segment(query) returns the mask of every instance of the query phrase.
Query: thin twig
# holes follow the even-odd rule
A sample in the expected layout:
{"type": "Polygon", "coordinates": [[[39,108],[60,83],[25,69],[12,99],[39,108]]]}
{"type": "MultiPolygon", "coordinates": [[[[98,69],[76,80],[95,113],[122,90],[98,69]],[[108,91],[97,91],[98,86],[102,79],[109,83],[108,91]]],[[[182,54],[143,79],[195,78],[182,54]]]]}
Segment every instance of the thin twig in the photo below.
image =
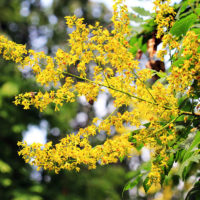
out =
{"type": "MultiPolygon", "coordinates": [[[[96,83],[96,82],[89,79],[85,78],[72,74],[68,72],[63,72],[66,74],[72,77],[74,77],[78,79],[86,81],[91,83],[97,85],[108,88],[109,89],[125,94],[130,97],[133,98],[137,99],[141,101],[142,101],[155,105],[159,106],[158,105],[160,104],[146,100],[140,97],[138,97],[122,90],[120,90],[111,86],[108,86],[104,84],[100,83],[96,83]]],[[[162,106],[162,107],[166,109],[171,110],[171,108],[170,107],[162,106]]]]}
{"type": "MultiPolygon", "coordinates": [[[[139,81],[143,83],[145,86],[146,84],[143,82],[145,81],[142,81],[138,75],[132,70],[132,73],[137,77],[139,81]]],[[[155,102],[156,102],[155,98],[153,96],[147,87],[147,86],[145,88],[148,92],[154,101],[155,102]]]]}
{"type": "MultiPolygon", "coordinates": [[[[96,83],[96,82],[89,79],[85,78],[72,74],[68,72],[63,72],[66,74],[72,77],[82,80],[89,82],[93,84],[108,88],[109,89],[119,92],[128,96],[132,98],[134,98],[147,103],[158,106],[159,105],[158,103],[146,100],[140,97],[138,97],[122,90],[120,90],[109,85],[108,86],[104,84],[100,83],[96,83]]],[[[200,116],[200,113],[194,113],[186,111],[183,111],[179,110],[179,114],[181,115],[185,115],[200,116]]],[[[162,108],[164,108],[168,110],[172,110],[172,108],[166,106],[162,106],[162,108]]]]}

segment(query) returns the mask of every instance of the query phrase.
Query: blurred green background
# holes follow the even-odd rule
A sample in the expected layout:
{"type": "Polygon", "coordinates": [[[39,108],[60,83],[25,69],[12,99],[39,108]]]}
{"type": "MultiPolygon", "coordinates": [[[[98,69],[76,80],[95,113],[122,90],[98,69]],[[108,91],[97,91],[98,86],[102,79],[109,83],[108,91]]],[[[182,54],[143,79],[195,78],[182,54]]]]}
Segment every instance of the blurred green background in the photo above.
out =
{"type": "MultiPolygon", "coordinates": [[[[78,102],[70,105],[66,104],[60,112],[55,112],[51,107],[43,113],[39,113],[36,109],[24,110],[19,106],[14,106],[13,101],[15,95],[27,91],[35,91],[39,86],[35,84],[31,74],[29,71],[20,72],[12,62],[4,61],[0,56],[0,144],[1,148],[0,155],[0,199],[3,200],[92,200],[117,200],[122,198],[122,191],[126,182],[125,177],[127,166],[123,163],[115,165],[100,167],[92,171],[83,168],[79,173],[64,171],[57,175],[52,172],[42,171],[37,172],[36,170],[24,162],[18,155],[17,141],[21,141],[26,135],[26,131],[31,128],[44,129],[48,133],[46,140],[51,140],[55,143],[67,133],[87,125],[94,114],[94,109],[89,105],[83,105],[78,102]],[[70,121],[76,118],[76,114],[82,112],[89,116],[87,122],[82,124],[73,120],[73,126],[70,125],[70,121]]],[[[44,0],[0,0],[0,33],[5,35],[15,42],[28,45],[26,47],[39,51],[44,51],[50,55],[54,53],[58,47],[64,48],[66,44],[67,36],[68,31],[65,24],[64,16],[76,14],[80,17],[84,17],[87,23],[93,23],[97,20],[101,21],[101,25],[108,25],[111,14],[109,10],[102,4],[96,4],[83,0],[69,0],[65,1],[61,0],[48,1],[44,0]]],[[[125,193],[124,198],[127,198],[125,193]]]]}

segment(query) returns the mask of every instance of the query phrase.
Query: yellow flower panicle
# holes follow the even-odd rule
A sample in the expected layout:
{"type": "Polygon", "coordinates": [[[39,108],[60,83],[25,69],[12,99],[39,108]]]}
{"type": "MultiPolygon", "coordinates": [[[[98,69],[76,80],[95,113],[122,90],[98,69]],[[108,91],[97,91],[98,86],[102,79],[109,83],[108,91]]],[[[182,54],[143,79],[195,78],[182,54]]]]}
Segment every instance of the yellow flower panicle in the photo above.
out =
{"type": "Polygon", "coordinates": [[[200,81],[200,72],[199,74],[200,66],[200,54],[198,50],[200,44],[200,40],[199,40],[197,35],[192,31],[188,31],[186,35],[183,39],[182,44],[180,48],[182,49],[182,53],[176,58],[178,59],[182,59],[183,61],[176,65],[173,65],[172,72],[170,76],[168,78],[169,83],[170,83],[169,87],[173,90],[181,92],[184,92],[189,89],[195,79],[199,85],[200,81]]]}
{"type": "Polygon", "coordinates": [[[191,56],[189,62],[186,58],[182,67],[173,66],[172,71],[168,79],[169,85],[164,85],[157,81],[152,87],[148,87],[146,82],[152,78],[153,72],[149,69],[139,70],[138,63],[129,51],[128,38],[130,34],[129,24],[128,11],[122,0],[116,0],[113,9],[114,11],[112,19],[114,28],[111,32],[101,26],[98,22],[94,25],[86,25],[83,18],[78,19],[76,16],[66,17],[66,23],[69,28],[75,29],[69,36],[68,43],[70,48],[68,52],[58,49],[54,57],[47,56],[42,52],[36,52],[32,50],[26,50],[26,47],[7,40],[4,36],[0,36],[0,52],[5,60],[11,60],[17,63],[22,67],[26,66],[31,67],[38,83],[45,86],[50,85],[52,89],[44,92],[28,92],[24,94],[19,94],[15,99],[15,104],[23,105],[25,109],[29,109],[31,105],[42,111],[51,103],[55,104],[55,110],[59,110],[65,102],[74,102],[77,96],[85,96],[88,102],[92,101],[96,101],[98,94],[106,89],[111,95],[116,110],[122,106],[130,106],[127,111],[120,113],[118,112],[100,121],[99,125],[96,125],[97,119],[93,120],[92,124],[86,128],[78,130],[78,133],[68,135],[58,143],[54,145],[50,142],[44,145],[35,143],[29,146],[25,143],[19,142],[21,149],[19,153],[24,158],[26,162],[48,170],[55,170],[56,173],[63,169],[80,171],[81,165],[86,165],[90,170],[96,168],[97,163],[102,165],[112,163],[116,163],[119,159],[129,155],[133,151],[135,144],[128,141],[132,126],[142,129],[133,135],[134,139],[145,146],[152,149],[152,167],[149,177],[149,184],[158,184],[161,180],[161,174],[163,173],[169,159],[168,151],[170,150],[168,143],[176,139],[176,131],[174,127],[174,123],[180,113],[176,96],[176,92],[180,91],[185,92],[190,85],[194,78],[199,80],[199,55],[197,51],[199,43],[197,36],[192,32],[188,32],[183,41],[182,48],[178,45],[176,39],[169,34],[167,34],[167,30],[172,26],[175,14],[173,8],[169,6],[169,1],[166,2],[159,0],[154,1],[157,11],[156,21],[158,25],[157,37],[160,38],[163,34],[163,48],[169,45],[171,49],[176,48],[178,49],[183,48],[181,56],[184,57],[191,56]],[[110,138],[111,128],[116,131],[116,136],[105,141],[103,145],[92,146],[90,143],[90,137],[94,137],[98,132],[104,131],[110,138]],[[146,127],[143,126],[144,121],[150,124],[146,127]],[[93,67],[90,66],[91,62],[93,67]]]}
{"type": "Polygon", "coordinates": [[[1,35],[0,36],[0,54],[2,54],[4,59],[7,60],[11,60],[17,63],[22,63],[24,59],[27,54],[26,46],[24,45],[17,44],[13,42],[8,40],[5,36],[1,35]]]}
{"type": "Polygon", "coordinates": [[[155,21],[157,24],[157,38],[161,38],[168,30],[169,32],[170,27],[172,27],[174,23],[174,18],[176,14],[176,11],[175,13],[174,8],[169,5],[171,1],[172,0],[155,0],[154,3],[155,6],[154,9],[156,12],[157,13],[155,21]]]}
{"type": "Polygon", "coordinates": [[[80,166],[83,165],[87,166],[90,169],[95,169],[98,161],[102,165],[112,163],[116,163],[120,157],[122,158],[131,152],[132,146],[128,139],[129,135],[127,134],[116,136],[112,139],[107,139],[103,145],[99,145],[92,147],[89,142],[88,137],[96,134],[96,127],[93,125],[84,129],[80,129],[78,134],[74,134],[68,135],[64,138],[57,144],[53,146],[51,141],[44,145],[40,144],[33,144],[29,146],[25,143],[20,142],[17,144],[23,148],[19,151],[19,155],[22,155],[26,162],[38,166],[38,169],[42,168],[50,170],[54,170],[57,174],[61,169],[73,170],[74,169],[78,171],[80,170],[80,166]]]}
{"type": "Polygon", "coordinates": [[[170,6],[170,4],[171,0],[155,0],[154,3],[155,6],[154,9],[156,12],[157,13],[155,21],[157,24],[157,32],[156,37],[158,38],[162,38],[162,47],[163,49],[158,51],[157,54],[158,57],[161,58],[162,62],[164,59],[164,55],[168,54],[166,50],[162,50],[168,46],[169,46],[169,49],[179,48],[179,43],[177,42],[177,38],[173,36],[169,33],[170,28],[173,26],[176,13],[174,10],[174,8],[170,6]]]}

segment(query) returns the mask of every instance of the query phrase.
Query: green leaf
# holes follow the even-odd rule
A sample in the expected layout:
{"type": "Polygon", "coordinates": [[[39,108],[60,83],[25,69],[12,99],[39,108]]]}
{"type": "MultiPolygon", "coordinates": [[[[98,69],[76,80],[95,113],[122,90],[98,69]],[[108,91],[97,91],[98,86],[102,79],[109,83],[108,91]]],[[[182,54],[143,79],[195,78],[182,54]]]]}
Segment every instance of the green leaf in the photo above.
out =
{"type": "Polygon", "coordinates": [[[196,22],[197,17],[198,16],[192,13],[191,15],[190,13],[190,15],[175,22],[175,23],[171,29],[170,31],[171,33],[172,34],[176,36],[178,36],[185,35],[188,30],[194,23],[195,22],[196,22]]]}
{"type": "Polygon", "coordinates": [[[126,179],[128,180],[132,179],[136,177],[140,174],[141,174],[141,172],[140,167],[139,169],[134,171],[130,171],[126,173],[126,179]]]}
{"type": "Polygon", "coordinates": [[[173,61],[173,66],[181,68],[183,66],[185,58],[184,57],[180,57],[179,59],[174,62],[173,61]]]}
{"type": "Polygon", "coordinates": [[[186,12],[183,12],[179,17],[179,19],[182,19],[190,14],[194,13],[193,12],[190,8],[190,10],[186,12]]]}
{"type": "Polygon", "coordinates": [[[185,156],[186,150],[187,149],[183,149],[181,152],[179,161],[180,160],[183,161],[183,157],[185,156]]]}
{"type": "Polygon", "coordinates": [[[182,96],[184,97],[180,97],[178,101],[179,109],[181,109],[183,111],[191,111],[191,109],[193,106],[189,98],[185,96],[186,97],[182,96]]]}
{"type": "Polygon", "coordinates": [[[152,185],[148,184],[149,180],[149,177],[146,177],[143,183],[143,187],[146,193],[147,193],[149,189],[151,186],[152,185]]]}
{"type": "Polygon", "coordinates": [[[139,174],[143,174],[143,175],[150,171],[151,167],[151,162],[149,161],[150,162],[145,162],[141,165],[140,166],[137,170],[133,171],[129,171],[126,175],[126,179],[132,179],[139,175],[139,174]]]}
{"type": "Polygon", "coordinates": [[[141,170],[150,171],[151,167],[151,162],[150,161],[148,162],[144,162],[141,166],[140,168],[141,170]]]}
{"type": "Polygon", "coordinates": [[[134,138],[133,137],[134,135],[139,133],[140,131],[140,129],[138,129],[133,131],[132,131],[130,135],[128,140],[130,141],[128,142],[132,142],[137,150],[140,151],[144,145],[142,142],[137,143],[139,142],[134,138]]]}
{"type": "Polygon", "coordinates": [[[186,180],[187,176],[191,169],[192,165],[192,163],[189,164],[189,165],[184,168],[182,175],[182,179],[185,180],[186,180]]]}
{"type": "Polygon", "coordinates": [[[141,7],[132,7],[132,10],[140,15],[145,16],[152,16],[152,14],[148,11],[141,7]]]}
{"type": "Polygon", "coordinates": [[[143,37],[140,37],[138,40],[138,48],[140,48],[141,50],[143,39],[143,37]]]}
{"type": "Polygon", "coordinates": [[[125,157],[124,155],[123,157],[119,157],[120,162],[124,162],[123,161],[125,157]]]}
{"type": "Polygon", "coordinates": [[[179,12],[182,13],[184,10],[185,12],[185,9],[189,6],[187,1],[183,3],[181,7],[179,12]]]}
{"type": "Polygon", "coordinates": [[[135,56],[138,50],[139,49],[135,46],[133,46],[129,51],[135,56]]]}
{"type": "Polygon", "coordinates": [[[183,158],[183,162],[184,161],[190,157],[191,153],[194,149],[196,147],[200,144],[200,132],[199,130],[196,134],[194,139],[192,143],[189,148],[185,154],[183,158]]]}
{"type": "Polygon", "coordinates": [[[190,7],[192,3],[193,3],[197,0],[188,0],[184,2],[183,2],[181,7],[179,11],[178,12],[178,17],[180,13],[181,13],[188,14],[188,10],[187,12],[184,12],[188,7],[190,7]]]}
{"type": "Polygon", "coordinates": [[[136,129],[138,130],[135,130],[131,132],[131,136],[133,136],[139,133],[140,131],[140,129],[136,129]]]}
{"type": "Polygon", "coordinates": [[[178,175],[184,179],[184,178],[186,175],[185,173],[183,177],[184,168],[185,169],[187,167],[193,162],[199,163],[200,157],[200,155],[195,153],[186,160],[182,163],[181,163],[180,167],[178,171],[178,175]]]}
{"type": "Polygon", "coordinates": [[[134,187],[138,184],[141,179],[141,178],[143,175],[144,174],[140,174],[138,177],[133,180],[129,181],[125,186],[123,190],[123,192],[133,188],[134,187]]]}
{"type": "Polygon", "coordinates": [[[147,44],[146,43],[142,45],[141,49],[144,54],[147,50],[147,44]]]}
{"type": "Polygon", "coordinates": [[[133,46],[135,45],[135,42],[136,44],[138,39],[135,35],[133,38],[132,36],[129,42],[130,45],[133,46]]]}
{"type": "Polygon", "coordinates": [[[149,122],[141,125],[145,126],[147,129],[149,127],[151,123],[149,122]]]}
{"type": "Polygon", "coordinates": [[[188,151],[192,151],[200,142],[200,132],[199,130],[196,134],[194,139],[189,149],[188,150],[188,151]]]}
{"type": "MultiPolygon", "coordinates": [[[[180,158],[180,156],[181,152],[179,151],[177,151],[175,155],[175,161],[177,162],[180,158]]],[[[178,146],[176,147],[174,148],[176,148],[180,147],[178,146]]]]}
{"type": "Polygon", "coordinates": [[[187,100],[189,100],[188,96],[186,95],[184,95],[178,99],[178,104],[180,110],[184,105],[187,100]]]}
{"type": "Polygon", "coordinates": [[[167,175],[171,169],[173,165],[174,161],[174,154],[171,154],[171,155],[167,163],[167,167],[165,169],[165,175],[167,175]]]}
{"type": "Polygon", "coordinates": [[[145,146],[143,145],[145,144],[141,143],[136,145],[136,149],[139,151],[145,146]]]}
{"type": "Polygon", "coordinates": [[[154,31],[156,26],[156,24],[153,18],[151,19],[146,20],[144,24],[141,24],[141,28],[142,26],[144,31],[145,30],[146,33],[150,33],[154,31]]]}

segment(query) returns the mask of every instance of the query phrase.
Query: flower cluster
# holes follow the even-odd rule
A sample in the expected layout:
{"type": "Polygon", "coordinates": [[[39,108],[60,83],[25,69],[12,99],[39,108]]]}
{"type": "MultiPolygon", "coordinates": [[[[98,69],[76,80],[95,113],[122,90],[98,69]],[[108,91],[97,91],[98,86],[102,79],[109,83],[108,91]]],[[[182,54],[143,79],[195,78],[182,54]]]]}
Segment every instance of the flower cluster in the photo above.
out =
{"type": "Polygon", "coordinates": [[[179,47],[179,43],[177,42],[177,38],[173,36],[169,33],[170,28],[173,26],[174,22],[174,18],[176,14],[173,7],[170,6],[170,0],[165,1],[161,0],[158,0],[154,1],[155,8],[154,6],[154,8],[157,14],[156,17],[155,21],[157,24],[157,33],[156,37],[158,38],[162,38],[162,49],[157,52],[157,56],[163,61],[164,59],[164,55],[168,54],[167,53],[167,51],[163,48],[166,48],[168,46],[170,50],[179,47]]]}
{"type": "Polygon", "coordinates": [[[167,1],[159,0],[155,0],[154,3],[155,7],[154,8],[157,14],[156,17],[155,21],[157,24],[157,38],[161,38],[164,34],[166,32],[172,27],[174,22],[174,18],[176,14],[173,8],[169,5],[171,0],[165,0],[167,1]]]}
{"type": "MultiPolygon", "coordinates": [[[[183,50],[180,56],[184,58],[189,57],[189,64],[187,59],[184,60],[182,69],[177,66],[173,66],[172,72],[168,79],[169,85],[164,85],[158,81],[149,88],[148,80],[152,78],[154,72],[149,69],[140,70],[138,66],[138,62],[129,50],[129,45],[128,40],[130,33],[128,13],[127,9],[122,0],[116,0],[113,7],[114,13],[112,19],[114,25],[112,30],[110,31],[102,27],[98,22],[94,25],[86,25],[83,18],[77,19],[76,16],[66,17],[66,23],[68,27],[76,29],[69,36],[68,44],[70,48],[68,52],[58,49],[54,57],[47,56],[42,52],[36,52],[32,50],[26,50],[25,46],[8,41],[4,36],[0,36],[0,54],[2,54],[4,59],[14,61],[22,67],[29,66],[36,77],[36,81],[42,85],[54,88],[41,92],[28,92],[24,94],[19,94],[15,100],[15,105],[22,104],[26,110],[34,106],[42,111],[51,103],[55,104],[55,110],[59,110],[63,103],[75,101],[76,95],[80,96],[84,95],[89,103],[91,101],[96,101],[98,94],[106,89],[112,97],[116,110],[123,106],[128,106],[127,112],[115,112],[107,118],[96,123],[97,119],[88,127],[79,130],[77,134],[72,133],[64,138],[57,144],[54,145],[50,142],[44,145],[38,144],[33,144],[29,146],[25,143],[18,142],[22,148],[19,153],[28,162],[42,168],[58,172],[63,169],[80,171],[80,165],[85,165],[90,169],[94,169],[98,163],[102,165],[110,163],[116,163],[119,159],[129,155],[139,145],[145,146],[152,149],[152,166],[148,184],[159,184],[161,181],[161,175],[166,167],[169,159],[170,142],[175,141],[177,137],[174,123],[179,116],[184,113],[178,109],[178,100],[176,96],[176,91],[185,91],[195,77],[197,80],[199,76],[199,54],[197,50],[199,45],[199,41],[197,37],[193,32],[189,32],[184,39],[182,46],[183,50]],[[89,139],[102,131],[107,133],[108,138],[102,145],[92,146],[89,139]],[[111,128],[116,132],[115,137],[110,138],[111,128]],[[132,141],[129,141],[129,136],[132,131],[132,141]],[[137,131],[133,131],[134,127],[141,128],[137,131]]],[[[158,9],[156,20],[158,27],[157,37],[160,38],[163,33],[172,26],[175,13],[172,7],[169,6],[169,1],[165,2],[160,0],[154,2],[158,9]]],[[[163,38],[164,48],[172,40],[172,36],[166,34],[163,38]]],[[[179,48],[175,40],[170,43],[170,48],[179,48]]]]}
{"type": "MultiPolygon", "coordinates": [[[[195,80],[199,83],[200,73],[199,75],[200,65],[200,54],[198,49],[200,44],[200,39],[198,39],[198,35],[194,32],[192,31],[188,31],[186,35],[183,39],[180,52],[179,57],[177,57],[177,62],[174,62],[171,75],[167,78],[170,84],[171,89],[174,90],[183,92],[191,86],[194,80],[195,80]]],[[[175,53],[175,58],[177,55],[175,53]]]]}
{"type": "Polygon", "coordinates": [[[42,147],[42,145],[34,143],[30,146],[27,146],[26,141],[25,143],[19,142],[17,144],[23,148],[19,153],[19,155],[22,155],[26,162],[37,166],[44,169],[53,170],[57,173],[62,169],[73,170],[79,171],[82,165],[88,166],[88,169],[96,169],[96,164],[98,161],[102,165],[112,163],[116,163],[118,160],[118,158],[122,158],[131,152],[132,146],[130,142],[128,142],[128,135],[124,134],[116,136],[112,139],[108,139],[103,145],[98,145],[94,147],[89,143],[89,136],[94,136],[96,133],[96,128],[93,124],[84,129],[80,129],[78,134],[74,134],[68,135],[64,138],[59,143],[54,146],[53,147],[52,142],[49,142],[42,147]]]}

